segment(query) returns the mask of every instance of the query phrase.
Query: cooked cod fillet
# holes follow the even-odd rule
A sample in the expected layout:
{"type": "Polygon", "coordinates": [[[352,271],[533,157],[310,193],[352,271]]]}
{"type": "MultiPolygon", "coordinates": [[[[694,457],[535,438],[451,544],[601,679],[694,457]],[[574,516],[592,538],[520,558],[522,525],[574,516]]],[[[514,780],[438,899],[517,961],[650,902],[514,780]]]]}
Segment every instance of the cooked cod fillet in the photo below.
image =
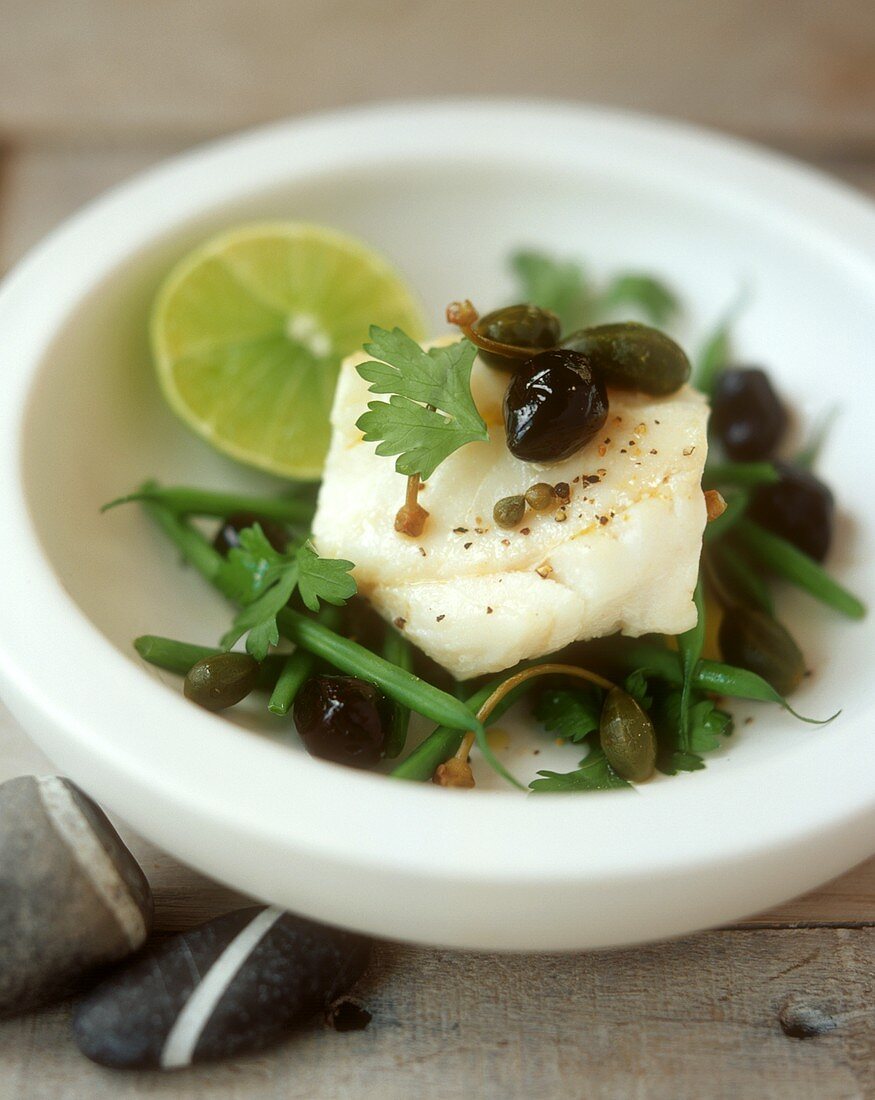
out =
{"type": "Polygon", "coordinates": [[[695,625],[694,593],[706,512],[700,481],[707,452],[707,405],[703,396],[687,386],[667,398],[611,390],[608,422],[596,439],[569,459],[549,465],[527,463],[512,456],[506,447],[501,405],[509,377],[476,360],[472,374],[472,393],[489,430],[490,442],[466,444],[442,463],[420,492],[420,503],[431,513],[421,537],[414,539],[394,531],[394,517],[404,498],[406,480],[394,471],[394,458],[379,457],[354,424],[373,397],[354,367],[368,358],[362,353],[347,359],[342,366],[332,412],[332,437],[314,523],[314,537],[320,554],[353,560],[359,590],[415,644],[460,680],[508,668],[523,659],[543,656],[571,642],[613,634],[680,633],[695,625]],[[493,523],[494,502],[542,481],[569,484],[569,504],[543,513],[528,510],[519,528],[504,531],[493,523]]]}

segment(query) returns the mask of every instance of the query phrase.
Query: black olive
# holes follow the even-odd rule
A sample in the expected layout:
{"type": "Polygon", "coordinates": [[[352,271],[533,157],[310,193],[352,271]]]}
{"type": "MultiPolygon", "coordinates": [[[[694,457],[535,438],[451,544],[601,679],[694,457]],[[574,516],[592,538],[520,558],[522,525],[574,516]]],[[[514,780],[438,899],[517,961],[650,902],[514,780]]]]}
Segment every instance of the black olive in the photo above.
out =
{"type": "Polygon", "coordinates": [[[518,458],[528,461],[550,463],[567,458],[591,441],[604,425],[609,410],[605,382],[594,376],[588,361],[582,354],[569,350],[555,349],[540,354],[527,361],[513,377],[504,398],[504,417],[508,449],[518,458]]]}
{"type": "Polygon", "coordinates": [[[667,395],[674,392],[689,379],[691,367],[687,356],[677,343],[661,331],[637,322],[625,322],[601,325],[581,330],[565,337],[560,346],[578,351],[586,356],[595,372],[602,377],[608,386],[639,391],[655,395],[667,395]]]}
{"type": "Polygon", "coordinates": [[[771,457],[787,427],[787,414],[766,373],[759,368],[727,368],[718,376],[712,400],[711,427],[731,459],[739,461],[761,460],[771,457]]]}
{"type": "MultiPolygon", "coordinates": [[[[492,312],[480,318],[473,326],[474,333],[499,343],[521,348],[542,349],[554,348],[560,341],[560,320],[551,312],[532,305],[523,304],[506,307],[492,312]]],[[[508,371],[515,371],[527,360],[506,356],[482,349],[478,352],[480,358],[491,366],[508,371]]]]}
{"type": "Polygon", "coordinates": [[[781,479],[776,483],[762,486],[757,489],[750,506],[750,515],[764,527],[785,539],[817,561],[823,561],[831,544],[834,514],[834,500],[832,492],[824,483],[808,470],[785,463],[776,463],[781,479]]]}
{"type": "Polygon", "coordinates": [[[718,640],[721,654],[727,662],[758,674],[783,695],[788,695],[797,687],[805,673],[804,657],[795,641],[783,625],[759,609],[738,606],[726,609],[718,630],[718,640]]]}
{"type": "Polygon", "coordinates": [[[247,696],[255,687],[258,681],[260,665],[248,654],[228,652],[209,656],[197,662],[187,673],[184,683],[184,694],[190,700],[207,709],[217,711],[233,706],[247,696]]]}
{"type": "Polygon", "coordinates": [[[310,678],[299,691],[294,704],[294,721],[305,746],[311,755],[357,768],[367,768],[376,764],[382,756],[391,710],[384,696],[373,685],[355,677],[318,675],[310,678]]]}
{"type": "Polygon", "coordinates": [[[239,547],[240,543],[239,537],[240,531],[256,523],[260,525],[269,543],[279,552],[285,551],[289,541],[288,532],[281,523],[249,512],[240,512],[227,517],[219,529],[213,541],[214,548],[225,556],[232,549],[239,547]]]}

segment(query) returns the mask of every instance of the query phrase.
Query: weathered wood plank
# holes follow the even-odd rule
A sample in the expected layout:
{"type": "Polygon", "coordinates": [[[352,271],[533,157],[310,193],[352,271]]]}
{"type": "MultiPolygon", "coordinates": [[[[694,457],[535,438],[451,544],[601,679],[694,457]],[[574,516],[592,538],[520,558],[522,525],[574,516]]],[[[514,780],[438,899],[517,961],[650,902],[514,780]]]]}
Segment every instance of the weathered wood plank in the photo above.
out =
{"type": "Polygon", "coordinates": [[[110,1073],[83,1061],[67,1038],[67,1008],[0,1025],[0,1096],[42,1096],[78,1100],[83,1096],[144,1097],[301,1098],[379,1097],[385,1100],[421,1095],[435,1100],[548,1097],[667,1100],[858,1100],[871,1095],[875,1034],[873,957],[875,930],[824,930],[711,933],[649,948],[572,956],[498,957],[383,946],[362,993],[375,1018],[367,1031],[340,1035],[317,1028],[300,1034],[276,1050],[226,1066],[202,1067],[177,1077],[110,1073]],[[807,1039],[789,1037],[784,1031],[814,1031],[807,1039]]]}
{"type": "Polygon", "coordinates": [[[702,5],[686,0],[649,4],[627,0],[556,0],[543,10],[499,0],[408,1],[284,0],[214,0],[211,4],[100,0],[1,0],[0,15],[0,131],[87,136],[100,133],[149,135],[215,133],[303,111],[387,97],[510,93],[584,99],[679,116],[768,139],[780,138],[823,150],[875,144],[875,6],[856,0],[786,0],[778,5],[745,0],[702,5]]]}

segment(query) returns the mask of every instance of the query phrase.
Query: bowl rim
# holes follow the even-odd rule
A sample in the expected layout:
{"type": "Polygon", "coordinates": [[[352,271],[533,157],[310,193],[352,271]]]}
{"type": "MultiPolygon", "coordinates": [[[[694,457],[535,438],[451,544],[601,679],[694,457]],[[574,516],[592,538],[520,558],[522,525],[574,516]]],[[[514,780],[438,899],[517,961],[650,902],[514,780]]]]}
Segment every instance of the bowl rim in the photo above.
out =
{"type": "MultiPolygon", "coordinates": [[[[360,166],[428,162],[452,135],[456,155],[521,166],[550,154],[572,171],[584,164],[614,170],[649,157],[656,175],[679,191],[707,183],[720,203],[774,223],[804,224],[809,237],[875,288],[875,207],[848,188],[782,156],[689,125],[622,111],[551,101],[492,99],[446,99],[374,104],[272,123],[174,157],[106,193],[55,229],[11,271],[0,287],[0,342],[6,347],[7,378],[0,392],[0,513],[6,517],[7,559],[16,563],[16,583],[0,586],[0,675],[13,707],[64,760],[64,743],[75,746],[74,776],[116,811],[145,799],[166,815],[190,816],[246,841],[403,877],[427,878],[436,889],[444,882],[510,883],[535,889],[554,881],[652,883],[660,873],[696,874],[701,868],[733,868],[765,851],[796,851],[824,831],[857,832],[838,864],[810,866],[798,879],[809,887],[870,853],[875,815],[875,790],[863,761],[875,766],[875,740],[864,736],[873,707],[836,727],[831,782],[823,783],[820,739],[802,737],[795,747],[755,765],[659,784],[642,795],[528,798],[511,791],[468,795],[335,767],[283,748],[190,705],[119,651],[68,597],[41,545],[30,514],[23,478],[23,434],[31,389],[52,339],[83,300],[129,256],[212,209],[286,183],[360,166]],[[613,832],[598,845],[556,844],[553,838],[604,828],[609,817],[613,832]],[[535,136],[524,151],[511,152],[508,139],[520,129],[535,136]],[[235,778],[244,764],[260,781],[243,789],[235,778]],[[203,782],[207,758],[224,761],[203,782]],[[429,844],[428,836],[477,840],[429,844]],[[76,673],[62,659],[67,651],[77,653],[76,673]],[[697,829],[677,830],[677,820],[696,820],[697,829]],[[185,739],[168,735],[184,720],[185,739]]],[[[135,811],[131,824],[167,845],[167,828],[150,825],[149,815],[135,811]]]]}

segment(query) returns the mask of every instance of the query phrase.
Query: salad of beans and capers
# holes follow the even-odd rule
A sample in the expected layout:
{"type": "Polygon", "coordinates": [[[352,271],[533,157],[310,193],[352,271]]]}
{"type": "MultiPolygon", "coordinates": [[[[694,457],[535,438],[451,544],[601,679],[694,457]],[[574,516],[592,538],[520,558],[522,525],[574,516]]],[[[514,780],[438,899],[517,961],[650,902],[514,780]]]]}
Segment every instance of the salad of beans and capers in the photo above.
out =
{"type": "MultiPolygon", "coordinates": [[[[482,730],[510,705],[525,697],[544,727],[590,750],[577,769],[567,773],[544,772],[529,786],[536,791],[599,791],[645,781],[656,772],[696,771],[733,725],[720,700],[734,698],[776,703],[789,710],[786,700],[808,671],[801,647],[775,615],[771,584],[775,578],[788,581],[852,619],[863,617],[864,605],[822,569],[833,534],[834,494],[812,470],[823,438],[819,435],[792,459],[776,458],[789,424],[788,411],[763,369],[732,364],[727,331],[720,331],[704,350],[692,382],[711,398],[710,441],[721,459],[706,466],[703,481],[709,512],[696,597],[699,623],[668,646],[664,638],[604,639],[502,673],[486,682],[459,685],[354,597],[316,611],[297,594],[275,612],[278,633],[296,646],[292,653],[271,652],[263,658],[151,636],[136,639],[137,650],[149,663],[184,676],[185,696],[211,711],[232,707],[252,692],[269,692],[269,710],[278,717],[292,712],[297,733],[311,755],[361,769],[396,760],[391,776],[466,788],[475,785],[467,759],[475,741],[488,761],[505,775],[482,730]],[[405,757],[411,710],[439,724],[405,757]],[[719,615],[719,660],[704,656],[706,613],[719,615]]],[[[588,323],[563,336],[561,320],[544,297],[479,315],[470,302],[453,303],[446,313],[490,367],[509,376],[503,407],[507,449],[523,462],[558,462],[592,441],[608,419],[609,387],[665,396],[676,392],[694,373],[683,349],[660,328],[635,321],[588,323]]],[[[253,530],[281,557],[306,534],[316,504],[311,490],[272,500],[149,484],[130,499],[138,499],[191,565],[233,599],[222,579],[225,563],[247,546],[253,530]],[[199,515],[218,521],[211,541],[188,521],[199,515]]],[[[492,519],[502,529],[519,527],[528,510],[561,512],[570,487],[534,478],[526,493],[496,500],[492,519]]],[[[395,523],[398,531],[424,523],[414,488],[395,523]]]]}

